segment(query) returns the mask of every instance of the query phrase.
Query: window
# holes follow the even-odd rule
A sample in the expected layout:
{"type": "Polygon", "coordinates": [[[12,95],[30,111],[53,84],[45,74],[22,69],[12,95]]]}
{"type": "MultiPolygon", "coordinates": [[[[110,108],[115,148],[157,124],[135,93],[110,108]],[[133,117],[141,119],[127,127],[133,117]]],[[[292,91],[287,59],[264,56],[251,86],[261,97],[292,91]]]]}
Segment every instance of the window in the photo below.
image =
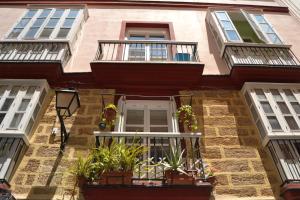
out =
{"type": "MultiPolygon", "coordinates": [[[[174,113],[176,107],[173,101],[167,101],[129,100],[125,100],[127,101],[120,100],[119,104],[119,108],[124,115],[120,117],[118,125],[116,128],[117,131],[122,132],[158,132],[162,133],[169,132],[171,133],[178,132],[177,123],[174,113]]],[[[158,161],[162,156],[165,150],[167,152],[169,148],[169,141],[167,138],[159,141],[154,140],[149,138],[147,142],[145,138],[143,143],[150,147],[147,157],[153,157],[155,161],[158,161]]]]}
{"type": "Polygon", "coordinates": [[[7,80],[0,80],[0,127],[1,133],[9,134],[13,137],[19,134],[22,135],[18,135],[26,139],[26,137],[30,132],[33,125],[36,119],[42,103],[48,89],[47,86],[46,81],[37,80],[33,81],[27,81],[23,80],[19,81],[7,80]]]}
{"type": "Polygon", "coordinates": [[[168,56],[168,49],[166,44],[159,43],[151,43],[151,41],[163,41],[168,39],[167,35],[165,30],[156,30],[152,29],[146,32],[145,31],[135,30],[130,29],[128,30],[127,31],[127,35],[126,39],[129,40],[134,41],[138,41],[135,43],[129,44],[126,48],[124,56],[125,56],[125,60],[140,61],[158,61],[167,60],[168,56]],[[141,42],[144,41],[145,43],[141,42]]]}
{"type": "Polygon", "coordinates": [[[269,84],[249,83],[245,83],[243,90],[246,98],[247,104],[249,105],[253,118],[255,122],[260,121],[264,128],[259,127],[260,131],[264,130],[268,133],[261,133],[261,135],[276,136],[281,136],[281,137],[294,135],[300,134],[300,103],[299,105],[300,99],[299,93],[297,89],[300,85],[288,84],[269,84]]]}
{"type": "Polygon", "coordinates": [[[80,22],[83,18],[83,9],[75,9],[53,8],[47,8],[43,9],[29,9],[26,13],[15,26],[9,34],[8,34],[7,38],[10,39],[51,39],[55,38],[64,39],[68,38],[70,31],[74,25],[76,20],[80,22]]]}
{"type": "Polygon", "coordinates": [[[220,41],[218,34],[223,35],[225,40],[229,42],[261,43],[282,44],[281,40],[270,24],[268,23],[263,14],[256,12],[247,12],[243,10],[238,10],[226,11],[212,11],[211,12],[208,18],[208,21],[216,39],[220,41]]]}

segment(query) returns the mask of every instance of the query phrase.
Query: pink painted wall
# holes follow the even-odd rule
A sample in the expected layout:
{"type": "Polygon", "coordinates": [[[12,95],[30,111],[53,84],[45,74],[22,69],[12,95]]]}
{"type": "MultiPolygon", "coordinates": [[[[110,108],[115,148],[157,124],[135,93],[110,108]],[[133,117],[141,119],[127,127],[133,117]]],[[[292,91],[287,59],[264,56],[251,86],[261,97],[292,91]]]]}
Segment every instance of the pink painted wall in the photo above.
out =
{"type": "MultiPolygon", "coordinates": [[[[172,9],[164,8],[160,9],[156,8],[122,7],[88,6],[89,17],[83,27],[81,36],[77,41],[75,50],[73,51],[71,60],[65,68],[65,72],[87,72],[91,71],[90,67],[90,63],[95,57],[98,45],[97,40],[118,40],[122,21],[131,21],[172,22],[174,27],[175,37],[177,41],[185,41],[198,42],[198,50],[201,63],[205,63],[204,74],[226,74],[230,71],[220,57],[217,47],[210,31],[207,26],[205,21],[206,13],[206,9],[172,9]]],[[[266,13],[266,17],[272,24],[284,41],[288,44],[292,44],[294,53],[300,58],[300,22],[288,14],[276,13],[266,13]]],[[[1,21],[0,32],[0,37],[3,38],[8,31],[23,14],[25,9],[13,7],[5,8],[0,8],[0,19],[6,19],[1,21]]],[[[271,3],[268,1],[261,1],[264,3],[271,3]]],[[[272,6],[275,3],[271,2],[272,6]]]]}

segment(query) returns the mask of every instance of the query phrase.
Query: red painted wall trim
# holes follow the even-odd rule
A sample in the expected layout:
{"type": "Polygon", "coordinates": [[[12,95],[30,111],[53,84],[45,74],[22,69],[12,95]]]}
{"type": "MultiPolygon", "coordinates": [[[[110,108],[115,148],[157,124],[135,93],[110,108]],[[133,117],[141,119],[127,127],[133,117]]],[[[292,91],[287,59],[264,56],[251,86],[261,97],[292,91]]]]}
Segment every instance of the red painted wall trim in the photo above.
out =
{"type": "Polygon", "coordinates": [[[257,5],[237,4],[215,3],[190,2],[154,1],[128,1],[130,0],[124,1],[108,0],[104,1],[98,0],[78,0],[68,1],[58,0],[46,1],[48,0],[42,1],[34,0],[28,1],[30,0],[9,1],[5,1],[0,0],[0,5],[16,5],[39,4],[81,4],[94,5],[117,6],[141,6],[150,7],[148,6],[155,7],[163,7],[180,8],[193,9],[197,8],[202,9],[206,9],[210,7],[228,7],[226,6],[233,7],[231,6],[242,8],[251,8],[262,9],[263,11],[280,12],[289,13],[288,7],[282,6],[265,6],[257,5]]]}

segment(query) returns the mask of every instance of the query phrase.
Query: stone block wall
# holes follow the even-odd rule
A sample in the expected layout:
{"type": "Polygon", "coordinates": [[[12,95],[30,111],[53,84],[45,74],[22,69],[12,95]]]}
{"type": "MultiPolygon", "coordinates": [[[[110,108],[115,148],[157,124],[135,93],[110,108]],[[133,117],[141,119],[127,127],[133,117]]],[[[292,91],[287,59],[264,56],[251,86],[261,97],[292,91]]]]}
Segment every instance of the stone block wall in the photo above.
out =
{"type": "MultiPolygon", "coordinates": [[[[214,194],[216,199],[233,199],[242,197],[271,198],[278,197],[278,193],[280,181],[273,163],[268,155],[260,144],[258,133],[254,125],[251,120],[248,109],[239,91],[182,91],[183,94],[192,93],[194,94],[192,106],[197,115],[197,119],[199,122],[199,130],[203,133],[201,150],[205,162],[215,169],[218,183],[215,188],[214,194]]],[[[59,152],[60,139],[59,134],[52,136],[51,132],[54,127],[59,128],[59,124],[56,118],[55,99],[53,94],[49,95],[50,102],[44,104],[46,108],[32,136],[29,147],[26,151],[10,183],[11,183],[13,192],[17,199],[35,199],[39,200],[48,199],[70,199],[70,196],[73,192],[78,200],[83,198],[78,194],[78,188],[74,187],[75,183],[75,179],[70,172],[70,168],[75,162],[78,154],[87,154],[89,149],[94,146],[94,141],[93,131],[98,130],[98,126],[101,109],[101,98],[100,93],[115,92],[112,90],[97,90],[88,89],[79,91],[80,95],[81,106],[77,113],[69,119],[65,120],[66,126],[71,132],[64,154],[60,157],[59,152]]],[[[105,96],[105,103],[113,102],[113,96],[105,96]]],[[[190,98],[182,98],[182,103],[188,103],[190,98]]]]}
{"type": "MultiPolygon", "coordinates": [[[[181,94],[193,94],[192,103],[193,110],[196,113],[199,126],[199,130],[203,135],[201,141],[202,145],[201,150],[204,160],[209,166],[215,170],[215,174],[217,178],[217,183],[214,193],[216,199],[231,199],[247,197],[269,199],[279,198],[280,179],[275,166],[270,156],[268,155],[267,150],[262,147],[257,129],[252,121],[250,112],[243,98],[242,94],[238,91],[229,91],[212,90],[208,91],[182,91],[181,94]]],[[[190,98],[181,98],[181,103],[185,104],[189,104],[190,98]]]]}
{"type": "MultiPolygon", "coordinates": [[[[54,91],[50,94],[48,103],[45,103],[46,108],[35,131],[32,136],[29,147],[19,165],[11,181],[12,189],[14,196],[18,199],[38,200],[63,199],[70,199],[73,192],[76,198],[82,198],[78,193],[78,189],[74,187],[76,181],[74,177],[71,173],[71,168],[74,164],[78,155],[83,155],[87,154],[89,149],[94,146],[95,142],[93,134],[93,130],[98,130],[98,124],[100,120],[101,105],[102,103],[100,93],[113,93],[113,90],[79,90],[81,106],[77,112],[72,117],[65,120],[66,127],[70,132],[70,136],[66,146],[63,155],[59,155],[60,137],[60,132],[55,136],[51,135],[52,129],[60,127],[56,116],[54,91]]],[[[113,103],[113,96],[104,96],[105,103],[113,103]]]]}

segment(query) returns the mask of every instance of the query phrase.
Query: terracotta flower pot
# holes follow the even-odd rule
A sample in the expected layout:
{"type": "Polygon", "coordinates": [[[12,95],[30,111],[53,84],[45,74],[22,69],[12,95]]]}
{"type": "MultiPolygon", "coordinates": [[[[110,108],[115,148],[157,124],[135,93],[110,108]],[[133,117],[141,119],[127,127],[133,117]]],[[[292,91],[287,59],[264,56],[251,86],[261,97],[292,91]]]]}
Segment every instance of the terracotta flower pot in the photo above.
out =
{"type": "Polygon", "coordinates": [[[80,188],[84,187],[82,186],[87,183],[87,181],[86,177],[82,176],[79,176],[77,179],[78,183],[78,187],[80,188]]]}
{"type": "Polygon", "coordinates": [[[131,179],[133,175],[133,172],[131,171],[125,172],[114,171],[110,172],[105,172],[101,175],[99,180],[99,184],[114,185],[131,185],[131,179]]]}
{"type": "Polygon", "coordinates": [[[194,183],[194,178],[185,174],[181,173],[177,171],[170,170],[166,170],[168,171],[165,171],[165,175],[167,180],[167,184],[172,185],[193,185],[194,183]]]}
{"type": "Polygon", "coordinates": [[[210,176],[205,180],[210,183],[212,184],[210,185],[214,185],[216,182],[216,177],[214,176],[210,176]]]}
{"type": "Polygon", "coordinates": [[[106,108],[108,109],[105,109],[103,114],[105,119],[106,119],[107,122],[111,122],[111,121],[115,120],[116,116],[117,113],[115,109],[111,108],[106,108]]]}

